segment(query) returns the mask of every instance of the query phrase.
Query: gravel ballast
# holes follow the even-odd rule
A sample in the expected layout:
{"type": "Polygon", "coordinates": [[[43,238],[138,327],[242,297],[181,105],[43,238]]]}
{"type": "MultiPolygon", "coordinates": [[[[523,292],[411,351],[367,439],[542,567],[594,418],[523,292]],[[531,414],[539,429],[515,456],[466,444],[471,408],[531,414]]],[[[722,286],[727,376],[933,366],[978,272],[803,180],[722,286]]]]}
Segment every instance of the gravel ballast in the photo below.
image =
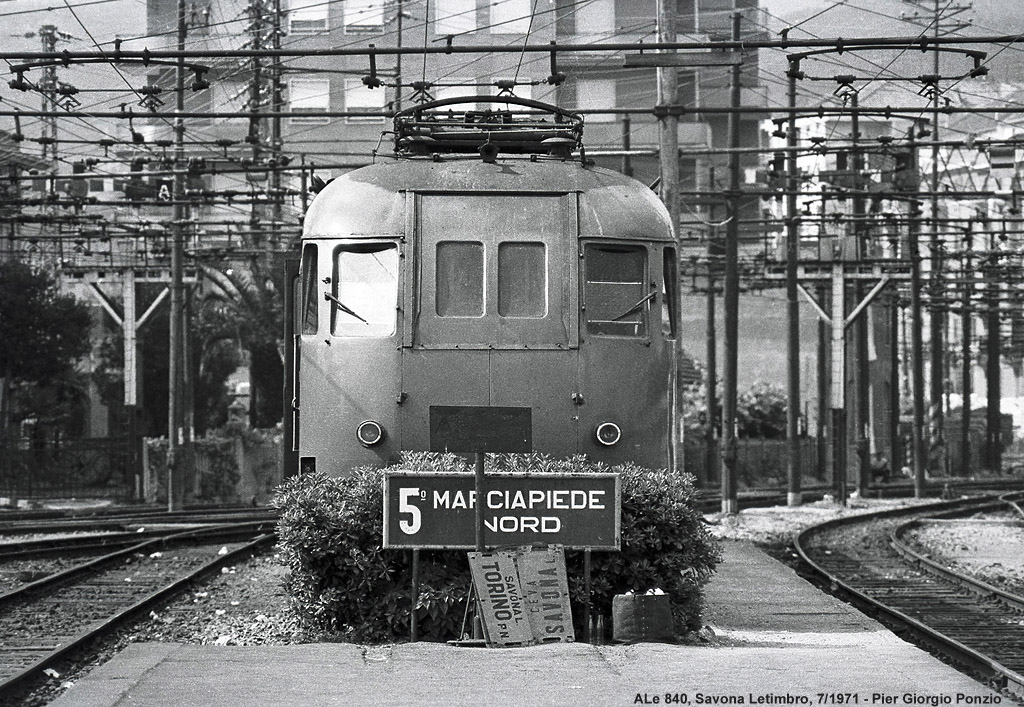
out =
{"type": "MultiPolygon", "coordinates": [[[[304,630],[292,612],[283,585],[285,570],[272,550],[226,569],[194,586],[188,593],[120,630],[115,638],[105,640],[86,663],[70,661],[43,687],[24,697],[16,704],[44,705],[95,666],[101,664],[130,643],[155,641],[208,645],[285,645],[324,640],[304,630]]],[[[916,534],[915,540],[932,555],[977,571],[984,580],[994,583],[1004,570],[1024,583],[1024,524],[1007,521],[996,523],[929,523],[916,534]],[[998,558],[978,551],[1004,547],[1007,557],[998,558]]],[[[839,517],[934,501],[907,499],[900,500],[854,499],[847,507],[831,502],[811,503],[796,507],[751,508],[735,515],[707,515],[712,534],[721,540],[753,541],[775,555],[787,555],[793,537],[806,527],[839,517]]]]}

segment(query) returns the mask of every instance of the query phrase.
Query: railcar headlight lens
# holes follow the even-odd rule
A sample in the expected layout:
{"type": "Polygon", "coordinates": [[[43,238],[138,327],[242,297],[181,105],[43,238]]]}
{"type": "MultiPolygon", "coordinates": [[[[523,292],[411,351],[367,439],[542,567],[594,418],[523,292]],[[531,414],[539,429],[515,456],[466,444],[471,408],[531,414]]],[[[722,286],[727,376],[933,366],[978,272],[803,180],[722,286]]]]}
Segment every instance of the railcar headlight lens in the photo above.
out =
{"type": "Polygon", "coordinates": [[[381,442],[385,435],[384,429],[381,424],[373,420],[366,420],[359,424],[356,431],[356,435],[359,442],[364,446],[368,447],[373,446],[381,442]]]}
{"type": "Polygon", "coordinates": [[[615,423],[609,422],[603,422],[596,429],[596,437],[598,442],[605,446],[613,446],[619,442],[621,438],[621,429],[615,423]]]}

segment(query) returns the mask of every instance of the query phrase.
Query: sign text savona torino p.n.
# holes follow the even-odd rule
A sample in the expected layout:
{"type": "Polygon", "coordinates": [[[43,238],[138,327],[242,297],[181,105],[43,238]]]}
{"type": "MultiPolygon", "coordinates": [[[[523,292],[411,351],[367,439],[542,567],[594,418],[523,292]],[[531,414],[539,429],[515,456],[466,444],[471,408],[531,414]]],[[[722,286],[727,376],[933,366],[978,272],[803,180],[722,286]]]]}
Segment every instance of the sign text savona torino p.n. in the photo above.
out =
{"type": "MultiPolygon", "coordinates": [[[[567,548],[618,549],[620,537],[620,487],[618,474],[528,474],[496,473],[487,475],[483,498],[484,541],[487,546],[558,544],[567,548]]],[[[469,549],[475,548],[475,515],[477,500],[473,473],[427,473],[392,471],[385,475],[384,512],[384,547],[403,547],[469,549]]]]}

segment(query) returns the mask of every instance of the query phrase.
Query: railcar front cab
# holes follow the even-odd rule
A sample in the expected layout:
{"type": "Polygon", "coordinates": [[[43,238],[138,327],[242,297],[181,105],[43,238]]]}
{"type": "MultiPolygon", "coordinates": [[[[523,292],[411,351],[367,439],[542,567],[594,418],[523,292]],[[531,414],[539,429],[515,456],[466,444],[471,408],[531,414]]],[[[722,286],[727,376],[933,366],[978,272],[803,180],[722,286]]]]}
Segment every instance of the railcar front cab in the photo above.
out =
{"type": "MultiPolygon", "coordinates": [[[[400,450],[429,448],[428,405],[506,405],[531,407],[535,450],[560,456],[579,453],[610,463],[633,461],[656,467],[668,466],[671,402],[666,392],[679,316],[675,248],[667,225],[652,233],[638,233],[633,213],[601,221],[599,197],[582,184],[570,191],[538,190],[535,178],[527,192],[494,182],[479,190],[442,191],[388,184],[405,203],[402,228],[381,228],[381,236],[322,238],[307,232],[301,261],[301,296],[296,299],[296,320],[304,349],[301,379],[303,421],[300,469],[312,470],[320,457],[327,473],[343,473],[356,465],[397,459],[400,450]]],[[[649,225],[660,203],[638,200],[649,225]]],[[[584,169],[573,163],[570,171],[578,174],[584,169]]]]}
{"type": "Polygon", "coordinates": [[[365,451],[354,454],[364,462],[393,459],[399,450],[427,446],[424,438],[409,426],[403,442],[399,416],[386,414],[397,402],[405,403],[411,416],[428,414],[406,396],[427,403],[437,400],[439,387],[449,388],[445,404],[481,403],[458,389],[477,375],[504,367],[507,386],[485,385],[508,405],[536,402],[528,392],[534,387],[545,399],[535,412],[535,447],[549,452],[578,453],[613,462],[644,458],[653,463],[666,452],[653,431],[663,426],[670,409],[665,398],[664,376],[678,322],[675,248],[666,244],[591,238],[580,240],[577,255],[580,263],[579,286],[562,293],[558,282],[570,263],[557,256],[557,243],[519,239],[506,241],[495,233],[489,242],[440,238],[433,243],[435,253],[416,276],[400,273],[405,244],[398,240],[313,242],[304,244],[301,270],[300,333],[309,348],[320,346],[369,355],[375,364],[342,366],[332,375],[325,375],[307,397],[319,397],[330,388],[357,408],[327,412],[333,405],[300,406],[307,410],[306,425],[319,424],[322,430],[337,443],[357,443],[365,451]],[[412,332],[411,356],[421,356],[422,375],[409,369],[402,384],[393,385],[385,360],[402,346],[403,280],[419,283],[419,292],[410,292],[422,329],[412,332]],[[422,360],[427,356],[441,356],[451,351],[454,370],[422,360]],[[536,354],[545,349],[577,353],[570,358],[542,358],[536,354]],[[579,311],[578,328],[564,313],[575,305],[579,311]],[[347,430],[327,422],[330,418],[348,420],[347,430]],[[435,373],[448,376],[446,385],[427,379],[435,373]],[[562,298],[577,301],[561,307],[562,298]]]}

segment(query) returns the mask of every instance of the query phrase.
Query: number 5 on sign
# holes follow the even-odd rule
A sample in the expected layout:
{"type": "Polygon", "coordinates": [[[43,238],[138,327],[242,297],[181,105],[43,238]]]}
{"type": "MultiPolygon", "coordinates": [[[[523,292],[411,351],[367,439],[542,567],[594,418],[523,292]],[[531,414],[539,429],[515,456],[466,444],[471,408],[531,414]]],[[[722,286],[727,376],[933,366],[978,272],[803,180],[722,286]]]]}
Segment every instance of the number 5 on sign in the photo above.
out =
{"type": "Polygon", "coordinates": [[[419,508],[409,501],[419,497],[419,488],[401,488],[399,491],[399,514],[409,514],[412,520],[399,519],[399,529],[406,534],[411,535],[416,534],[421,529],[421,513],[419,508]]]}

